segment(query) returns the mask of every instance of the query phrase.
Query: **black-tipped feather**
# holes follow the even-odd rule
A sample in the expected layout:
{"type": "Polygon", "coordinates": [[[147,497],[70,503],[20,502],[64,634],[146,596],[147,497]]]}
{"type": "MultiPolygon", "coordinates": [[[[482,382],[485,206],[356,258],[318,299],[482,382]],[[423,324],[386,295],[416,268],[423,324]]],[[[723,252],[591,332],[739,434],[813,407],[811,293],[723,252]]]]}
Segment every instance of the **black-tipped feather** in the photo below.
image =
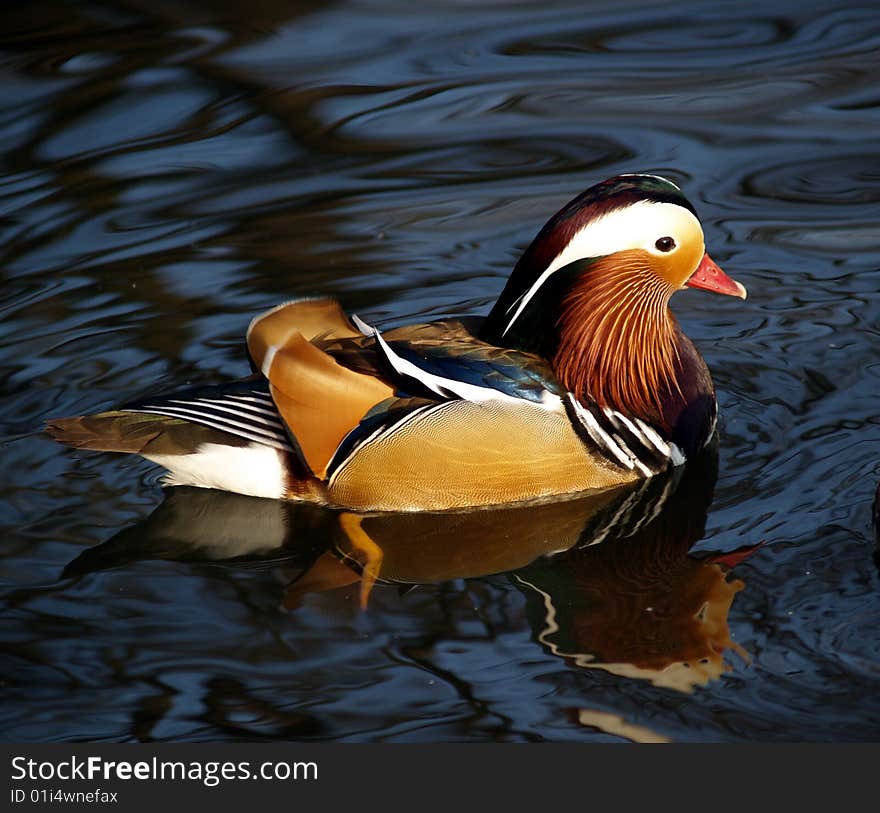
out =
{"type": "Polygon", "coordinates": [[[270,395],[267,381],[260,376],[212,386],[194,388],[125,404],[120,411],[156,415],[180,419],[215,429],[242,438],[285,451],[294,451],[285,427],[270,395]]]}

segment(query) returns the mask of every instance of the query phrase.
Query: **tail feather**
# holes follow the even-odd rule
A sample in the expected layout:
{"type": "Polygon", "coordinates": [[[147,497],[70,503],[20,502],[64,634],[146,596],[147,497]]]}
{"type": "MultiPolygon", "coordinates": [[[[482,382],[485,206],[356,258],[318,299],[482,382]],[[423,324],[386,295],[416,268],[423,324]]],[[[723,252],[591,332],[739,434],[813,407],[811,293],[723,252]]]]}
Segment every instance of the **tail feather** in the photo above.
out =
{"type": "Polygon", "coordinates": [[[71,447],[101,451],[129,453],[141,453],[147,445],[161,434],[167,421],[157,416],[118,412],[108,412],[87,416],[52,419],[47,422],[45,429],[53,438],[71,447]]]}
{"type": "Polygon", "coordinates": [[[88,416],[50,419],[44,428],[54,439],[71,447],[99,451],[147,455],[189,454],[195,451],[200,444],[212,442],[233,446],[247,445],[247,440],[181,419],[142,413],[119,411],[110,411],[88,416]]]}

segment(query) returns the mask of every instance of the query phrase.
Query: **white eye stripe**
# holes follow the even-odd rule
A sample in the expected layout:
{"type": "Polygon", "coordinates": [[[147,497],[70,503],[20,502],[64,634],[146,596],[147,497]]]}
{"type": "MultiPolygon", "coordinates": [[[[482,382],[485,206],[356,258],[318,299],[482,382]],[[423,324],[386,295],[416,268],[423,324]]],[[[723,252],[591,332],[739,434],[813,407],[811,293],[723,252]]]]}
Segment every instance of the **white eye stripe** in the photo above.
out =
{"type": "Polygon", "coordinates": [[[623,173],[617,177],[630,177],[651,178],[668,184],[678,191],[680,192],[681,188],[669,179],[659,175],[644,173],[623,173]]]}
{"type": "Polygon", "coordinates": [[[502,335],[506,334],[540,288],[554,272],[578,260],[601,257],[627,250],[641,249],[657,255],[662,253],[654,246],[658,236],[675,236],[676,246],[683,244],[686,235],[693,235],[702,242],[702,229],[697,219],[689,210],[676,204],[643,200],[613,211],[590,222],[574,234],[568,243],[522,296],[502,335]]]}

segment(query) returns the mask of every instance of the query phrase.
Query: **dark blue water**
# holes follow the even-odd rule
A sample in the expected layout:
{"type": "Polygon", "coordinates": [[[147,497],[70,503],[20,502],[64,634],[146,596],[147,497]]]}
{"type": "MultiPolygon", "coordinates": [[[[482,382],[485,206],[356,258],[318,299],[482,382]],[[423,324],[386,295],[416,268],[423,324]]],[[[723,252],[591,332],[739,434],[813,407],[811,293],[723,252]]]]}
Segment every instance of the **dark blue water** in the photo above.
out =
{"type": "Polygon", "coordinates": [[[0,20],[0,473],[2,737],[18,741],[267,739],[422,740],[877,740],[880,736],[880,599],[870,514],[880,467],[880,10],[872,3],[580,3],[415,5],[406,2],[187,4],[126,2],[23,4],[0,20]],[[40,433],[45,418],[100,410],[177,383],[208,383],[247,373],[242,337],[254,313],[293,296],[321,291],[378,325],[487,311],[519,253],[550,214],[587,186],[617,172],[650,171],[678,181],[701,214],[712,257],[750,289],[746,303],[693,292],[675,297],[675,311],[713,370],[722,412],[718,457],[636,492],[477,515],[367,519],[384,555],[379,581],[361,612],[363,553],[352,547],[340,514],[193,490],[163,493],[150,463],[60,447],[40,433]]]}

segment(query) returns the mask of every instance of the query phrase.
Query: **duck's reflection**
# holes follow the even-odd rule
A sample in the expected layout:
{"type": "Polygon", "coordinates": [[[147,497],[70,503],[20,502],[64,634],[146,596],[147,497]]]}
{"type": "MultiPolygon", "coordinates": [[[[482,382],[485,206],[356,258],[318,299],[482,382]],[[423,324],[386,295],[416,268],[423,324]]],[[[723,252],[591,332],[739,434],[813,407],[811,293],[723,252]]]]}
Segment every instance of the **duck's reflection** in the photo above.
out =
{"type": "Polygon", "coordinates": [[[687,555],[689,550],[702,536],[716,476],[715,460],[708,456],[681,472],[680,481],[668,484],[659,510],[647,515],[640,504],[630,512],[636,519],[623,525],[611,544],[575,548],[549,559],[538,560],[512,576],[527,594],[530,619],[539,641],[549,650],[579,666],[602,669],[615,674],[646,679],[655,684],[686,691],[720,676],[726,669],[724,652],[731,649],[747,660],[746,652],[732,640],[727,621],[732,602],[745,583],[730,577],[730,569],[754,550],[754,546],[727,554],[702,556],[687,555]]]}
{"type": "Polygon", "coordinates": [[[723,673],[725,649],[745,654],[731,639],[726,618],[742,582],[729,577],[730,568],[752,549],[714,557],[688,555],[689,548],[702,536],[717,471],[717,457],[711,450],[687,467],[631,487],[554,502],[458,513],[356,514],[196,489],[170,488],[163,503],[147,519],[80,555],[64,571],[68,577],[149,557],[190,561],[261,562],[278,568],[288,581],[282,605],[293,609],[308,595],[360,582],[361,604],[366,606],[376,581],[408,586],[505,573],[526,596],[529,620],[538,643],[572,663],[687,691],[723,673]]]}
{"type": "Polygon", "coordinates": [[[180,487],[165,489],[163,502],[145,519],[121,531],[106,542],[86,550],[67,565],[62,577],[74,577],[140,560],[161,559],[189,562],[253,562],[294,564],[299,561],[309,563],[326,548],[326,511],[316,506],[299,505],[200,488],[180,487]]]}

